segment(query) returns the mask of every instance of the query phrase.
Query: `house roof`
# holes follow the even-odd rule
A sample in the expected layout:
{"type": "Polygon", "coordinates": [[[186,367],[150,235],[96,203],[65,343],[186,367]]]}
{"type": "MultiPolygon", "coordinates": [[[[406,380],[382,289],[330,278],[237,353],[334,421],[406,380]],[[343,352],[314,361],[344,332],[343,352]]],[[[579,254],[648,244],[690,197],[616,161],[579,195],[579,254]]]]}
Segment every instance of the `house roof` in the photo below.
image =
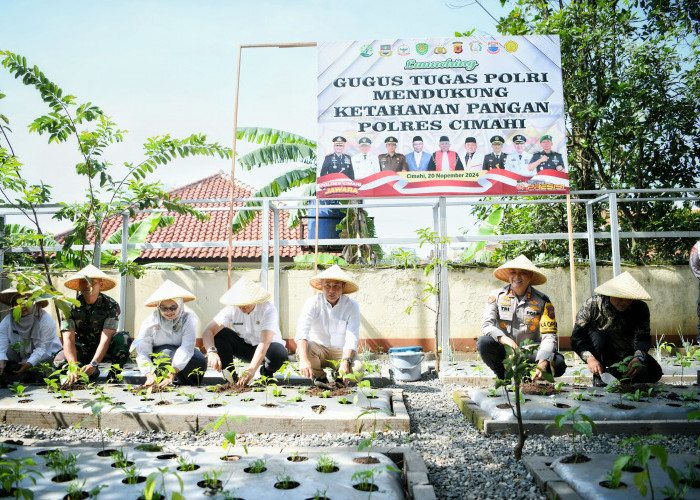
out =
{"type": "MultiPolygon", "coordinates": [[[[166,213],[176,219],[171,227],[157,229],[146,238],[148,243],[229,241],[228,224],[229,210],[205,212],[211,216],[208,221],[198,221],[194,216],[171,213],[166,213]]],[[[183,200],[191,200],[230,199],[230,175],[220,172],[214,175],[172,190],[170,194],[183,200]]],[[[224,260],[228,258],[228,247],[218,248],[189,248],[143,249],[138,260],[224,260]]],[[[253,241],[262,239],[262,212],[257,212],[255,219],[243,230],[233,235],[234,241],[253,241]]],[[[280,240],[301,239],[300,229],[287,227],[289,212],[280,211],[280,240]]],[[[232,258],[236,260],[248,260],[261,258],[261,247],[233,247],[232,258]]],[[[104,240],[123,226],[120,216],[106,221],[103,233],[104,240]]],[[[235,180],[234,198],[250,198],[254,192],[253,188],[235,180]]],[[[291,258],[303,253],[299,246],[281,246],[280,251],[280,258],[291,258]]],[[[229,207],[229,201],[211,203],[192,203],[194,208],[215,207],[229,207]]],[[[141,220],[147,217],[148,213],[137,213],[129,222],[141,220]]],[[[268,232],[271,241],[273,236],[273,217],[270,216],[268,232]]],[[[270,245],[269,256],[273,256],[274,248],[270,245]]],[[[243,202],[236,202],[234,206],[242,206],[243,202]]]]}

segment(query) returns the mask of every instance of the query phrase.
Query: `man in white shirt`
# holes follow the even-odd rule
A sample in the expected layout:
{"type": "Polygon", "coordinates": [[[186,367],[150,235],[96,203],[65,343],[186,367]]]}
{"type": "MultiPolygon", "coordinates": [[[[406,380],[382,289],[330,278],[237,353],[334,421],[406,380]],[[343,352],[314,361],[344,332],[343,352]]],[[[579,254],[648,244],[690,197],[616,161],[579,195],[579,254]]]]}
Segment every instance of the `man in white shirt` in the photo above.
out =
{"type": "Polygon", "coordinates": [[[207,362],[210,367],[218,371],[232,367],[234,356],[250,363],[239,379],[234,369],[229,370],[234,379],[240,387],[246,386],[253,378],[258,368],[262,365],[260,372],[262,376],[271,377],[288,359],[288,353],[281,335],[277,310],[269,300],[271,294],[260,286],[243,276],[220,298],[220,302],[228,306],[219,312],[202,333],[203,344],[207,353],[207,362]]]}
{"type": "Polygon", "coordinates": [[[412,146],[414,151],[406,155],[407,162],[409,171],[427,171],[431,155],[423,150],[424,144],[421,136],[415,136],[413,139],[412,146]]]}
{"type": "Polygon", "coordinates": [[[447,171],[464,170],[460,157],[455,152],[450,150],[450,142],[448,136],[441,136],[439,140],[439,146],[440,150],[432,154],[428,169],[430,171],[447,171]]]}
{"type": "Polygon", "coordinates": [[[355,179],[361,179],[367,177],[380,171],[380,167],[378,159],[376,155],[370,152],[372,141],[368,138],[364,137],[359,139],[359,143],[360,152],[352,157],[352,162],[355,179]]]}
{"type": "Polygon", "coordinates": [[[298,321],[295,339],[301,374],[314,379],[315,385],[325,388],[330,387],[324,368],[334,366],[330,361],[339,361],[338,371],[342,374],[353,373],[353,364],[357,359],[357,346],[359,339],[360,315],[358,303],[346,296],[355,292],[360,288],[339,266],[335,265],[310,279],[310,285],[323,293],[315,295],[307,300],[298,321]]]}
{"type": "Polygon", "coordinates": [[[481,156],[476,154],[477,148],[477,143],[476,138],[470,136],[465,139],[465,159],[464,163],[465,167],[465,170],[480,170],[482,166],[483,160],[481,156]]]}
{"type": "Polygon", "coordinates": [[[519,175],[530,178],[536,174],[534,165],[531,170],[529,166],[532,159],[532,154],[525,152],[525,148],[527,143],[527,138],[521,134],[517,134],[513,138],[515,153],[507,156],[505,163],[505,169],[519,175]]]}

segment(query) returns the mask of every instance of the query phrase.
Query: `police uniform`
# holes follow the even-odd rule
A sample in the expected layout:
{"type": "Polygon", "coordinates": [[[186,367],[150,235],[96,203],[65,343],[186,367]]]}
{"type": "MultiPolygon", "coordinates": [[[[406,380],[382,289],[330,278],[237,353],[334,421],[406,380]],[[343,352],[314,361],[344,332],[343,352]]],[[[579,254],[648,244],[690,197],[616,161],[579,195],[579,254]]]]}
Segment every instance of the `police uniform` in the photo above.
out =
{"type": "MultiPolygon", "coordinates": [[[[378,159],[380,165],[381,171],[392,170],[396,172],[403,171],[408,171],[408,166],[406,158],[402,153],[396,153],[391,157],[387,152],[379,155],[378,159]]],[[[386,144],[392,143],[395,144],[399,141],[394,137],[388,137],[384,140],[386,144]]]]}
{"type": "Polygon", "coordinates": [[[351,157],[347,154],[343,153],[339,155],[334,153],[325,156],[320,175],[321,176],[338,173],[344,174],[351,179],[355,179],[351,157]]]}
{"type": "MultiPolygon", "coordinates": [[[[528,168],[529,165],[532,159],[532,154],[524,151],[521,154],[516,152],[508,155],[505,164],[505,168],[509,171],[525,177],[531,177],[535,175],[535,171],[528,168]]],[[[519,134],[513,137],[514,144],[525,144],[527,141],[524,135],[519,134]]]]}
{"type": "MultiPolygon", "coordinates": [[[[505,169],[505,165],[506,159],[508,155],[502,152],[497,155],[493,152],[484,156],[483,166],[482,169],[484,170],[499,169],[505,169]]],[[[493,136],[490,141],[491,144],[504,144],[504,139],[500,136],[493,136]]]]}
{"type": "MultiPolygon", "coordinates": [[[[530,162],[531,163],[535,162],[544,156],[548,159],[539,164],[536,168],[536,172],[540,172],[541,170],[548,169],[563,171],[566,171],[562,155],[554,151],[550,151],[549,153],[543,151],[534,153],[530,162]]],[[[535,170],[531,171],[535,173],[535,170]]]]}
{"type": "Polygon", "coordinates": [[[557,377],[563,374],[566,368],[563,356],[556,351],[557,325],[554,308],[550,300],[545,294],[530,286],[520,300],[517,297],[509,284],[504,287],[492,291],[483,313],[482,324],[482,335],[477,342],[477,347],[484,361],[494,372],[498,378],[503,378],[505,371],[503,364],[505,357],[505,350],[503,345],[499,343],[498,338],[505,335],[511,338],[520,346],[527,339],[539,344],[536,355],[530,356],[530,362],[535,363],[540,360],[546,360],[554,365],[554,373],[557,377]]]}

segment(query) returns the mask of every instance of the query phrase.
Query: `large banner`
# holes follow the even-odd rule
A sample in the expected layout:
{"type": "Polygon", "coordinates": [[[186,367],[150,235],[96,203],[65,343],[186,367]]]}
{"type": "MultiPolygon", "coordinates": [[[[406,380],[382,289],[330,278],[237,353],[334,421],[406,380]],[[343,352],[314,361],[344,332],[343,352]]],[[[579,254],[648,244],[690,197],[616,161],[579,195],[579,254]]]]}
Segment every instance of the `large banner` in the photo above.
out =
{"type": "Polygon", "coordinates": [[[513,195],[566,194],[569,189],[559,37],[555,36],[525,36],[430,39],[401,39],[393,41],[358,41],[324,42],[318,44],[318,157],[317,194],[319,198],[460,195],[513,195]]]}

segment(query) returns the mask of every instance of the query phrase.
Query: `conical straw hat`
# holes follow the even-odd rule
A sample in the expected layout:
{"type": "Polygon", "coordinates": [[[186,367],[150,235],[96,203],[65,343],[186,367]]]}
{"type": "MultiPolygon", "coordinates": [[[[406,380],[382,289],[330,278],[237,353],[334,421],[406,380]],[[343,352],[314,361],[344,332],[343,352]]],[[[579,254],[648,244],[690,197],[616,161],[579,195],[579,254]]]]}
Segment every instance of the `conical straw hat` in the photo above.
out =
{"type": "MultiPolygon", "coordinates": [[[[0,303],[7,305],[11,305],[11,301],[18,293],[16,287],[10,287],[0,292],[0,303]]],[[[48,300],[41,300],[34,303],[40,307],[40,308],[44,308],[48,306],[49,302],[48,300]]],[[[27,296],[31,294],[31,292],[21,294],[24,296],[27,296]]]]}
{"type": "Polygon", "coordinates": [[[347,274],[336,264],[322,272],[318,274],[309,281],[310,285],[317,290],[321,290],[321,280],[325,279],[328,280],[335,280],[344,282],[346,284],[343,291],[344,294],[350,294],[359,290],[359,287],[351,277],[347,274]]]}
{"type": "Polygon", "coordinates": [[[533,285],[539,285],[545,283],[547,280],[546,276],[524,255],[520,255],[514,259],[505,263],[496,269],[493,273],[494,277],[505,282],[509,282],[510,270],[515,269],[527,270],[533,272],[530,284],[533,285]]]}
{"type": "Polygon", "coordinates": [[[167,300],[172,300],[180,298],[185,302],[194,301],[195,297],[192,293],[169,280],[166,280],[148,299],[145,304],[148,307],[156,307],[158,303],[167,300]]]}
{"type": "Polygon", "coordinates": [[[101,291],[106,291],[116,287],[117,282],[99,269],[90,264],[69,277],[64,284],[65,287],[75,290],[79,290],[79,280],[89,278],[91,279],[98,278],[103,280],[101,291]]]}
{"type": "Polygon", "coordinates": [[[271,293],[264,289],[259,285],[246,277],[242,277],[219,299],[222,304],[233,306],[243,306],[261,303],[266,301],[271,297],[271,293]]]}
{"type": "Polygon", "coordinates": [[[648,301],[653,299],[648,293],[632,276],[629,272],[624,272],[599,286],[593,291],[600,295],[619,298],[642,300],[648,301]]]}

